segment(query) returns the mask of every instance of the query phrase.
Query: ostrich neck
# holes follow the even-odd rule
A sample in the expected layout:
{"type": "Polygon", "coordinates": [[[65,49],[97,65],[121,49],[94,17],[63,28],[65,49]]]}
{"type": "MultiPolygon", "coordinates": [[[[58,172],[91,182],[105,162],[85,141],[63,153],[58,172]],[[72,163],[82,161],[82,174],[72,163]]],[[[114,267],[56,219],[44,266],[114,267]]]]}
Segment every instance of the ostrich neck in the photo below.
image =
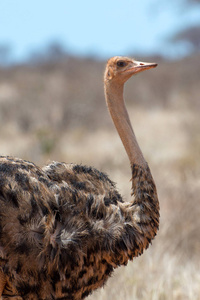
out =
{"type": "Polygon", "coordinates": [[[115,126],[117,130],[129,158],[131,165],[136,164],[141,165],[139,166],[146,167],[146,162],[141,151],[136,139],[130,120],[124,101],[123,94],[124,85],[110,82],[105,82],[105,95],[107,106],[115,126]]]}

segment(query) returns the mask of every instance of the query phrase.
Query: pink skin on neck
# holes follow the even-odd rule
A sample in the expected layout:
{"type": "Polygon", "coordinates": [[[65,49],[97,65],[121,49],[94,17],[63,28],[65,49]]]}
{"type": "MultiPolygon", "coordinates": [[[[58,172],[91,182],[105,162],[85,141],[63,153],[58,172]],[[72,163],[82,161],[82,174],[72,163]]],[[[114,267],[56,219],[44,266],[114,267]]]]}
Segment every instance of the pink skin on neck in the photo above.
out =
{"type": "Polygon", "coordinates": [[[115,126],[121,139],[126,151],[130,161],[131,165],[136,164],[141,166],[145,168],[147,164],[144,158],[136,139],[129,117],[125,104],[123,97],[124,82],[122,83],[110,80],[106,81],[105,79],[105,95],[107,106],[115,126]]]}

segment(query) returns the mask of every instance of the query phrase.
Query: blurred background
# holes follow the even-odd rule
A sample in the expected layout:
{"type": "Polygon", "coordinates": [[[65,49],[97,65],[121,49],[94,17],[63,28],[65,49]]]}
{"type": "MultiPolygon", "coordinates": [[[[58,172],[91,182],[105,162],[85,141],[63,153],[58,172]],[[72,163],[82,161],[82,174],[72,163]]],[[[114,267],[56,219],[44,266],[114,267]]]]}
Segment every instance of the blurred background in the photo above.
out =
{"type": "Polygon", "coordinates": [[[159,232],[151,247],[140,257],[129,263],[127,267],[119,268],[103,289],[95,293],[87,299],[94,300],[118,299],[133,300],[169,300],[200,300],[200,238],[199,234],[200,226],[200,91],[200,0],[182,0],[104,1],[96,2],[91,0],[79,1],[44,1],[7,0],[0,3],[0,154],[20,157],[42,165],[52,160],[81,163],[91,165],[107,173],[113,181],[117,182],[118,189],[125,198],[130,199],[130,180],[131,174],[127,157],[111,121],[104,102],[103,85],[103,72],[106,59],[115,55],[129,55],[141,60],[158,62],[158,67],[133,78],[126,84],[125,95],[129,112],[139,143],[150,166],[157,185],[161,209],[161,222],[159,232]]]}

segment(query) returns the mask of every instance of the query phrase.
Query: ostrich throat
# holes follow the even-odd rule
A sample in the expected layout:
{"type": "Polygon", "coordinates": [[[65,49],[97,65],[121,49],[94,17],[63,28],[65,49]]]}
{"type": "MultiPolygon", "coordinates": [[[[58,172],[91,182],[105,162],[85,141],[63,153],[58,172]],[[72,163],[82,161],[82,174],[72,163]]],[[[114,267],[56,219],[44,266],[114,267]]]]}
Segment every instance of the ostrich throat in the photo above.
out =
{"type": "Polygon", "coordinates": [[[141,165],[139,166],[146,167],[146,162],[141,151],[135,136],[126,107],[125,102],[123,96],[124,84],[120,84],[115,82],[106,81],[105,86],[105,96],[108,109],[110,113],[112,119],[119,135],[124,146],[130,161],[131,165],[136,164],[141,165]]]}

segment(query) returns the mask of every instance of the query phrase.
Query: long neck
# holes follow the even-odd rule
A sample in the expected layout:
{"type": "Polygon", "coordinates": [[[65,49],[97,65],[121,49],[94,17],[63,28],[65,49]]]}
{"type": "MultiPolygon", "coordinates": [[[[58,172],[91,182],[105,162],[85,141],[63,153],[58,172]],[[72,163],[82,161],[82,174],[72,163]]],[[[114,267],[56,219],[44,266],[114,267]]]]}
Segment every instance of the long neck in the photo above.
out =
{"type": "Polygon", "coordinates": [[[136,164],[144,167],[146,166],[146,162],[138,144],[133,130],[125,104],[123,97],[123,86],[125,85],[106,81],[105,84],[105,96],[107,105],[111,116],[115,126],[121,139],[126,151],[130,161],[131,165],[136,164]]]}

